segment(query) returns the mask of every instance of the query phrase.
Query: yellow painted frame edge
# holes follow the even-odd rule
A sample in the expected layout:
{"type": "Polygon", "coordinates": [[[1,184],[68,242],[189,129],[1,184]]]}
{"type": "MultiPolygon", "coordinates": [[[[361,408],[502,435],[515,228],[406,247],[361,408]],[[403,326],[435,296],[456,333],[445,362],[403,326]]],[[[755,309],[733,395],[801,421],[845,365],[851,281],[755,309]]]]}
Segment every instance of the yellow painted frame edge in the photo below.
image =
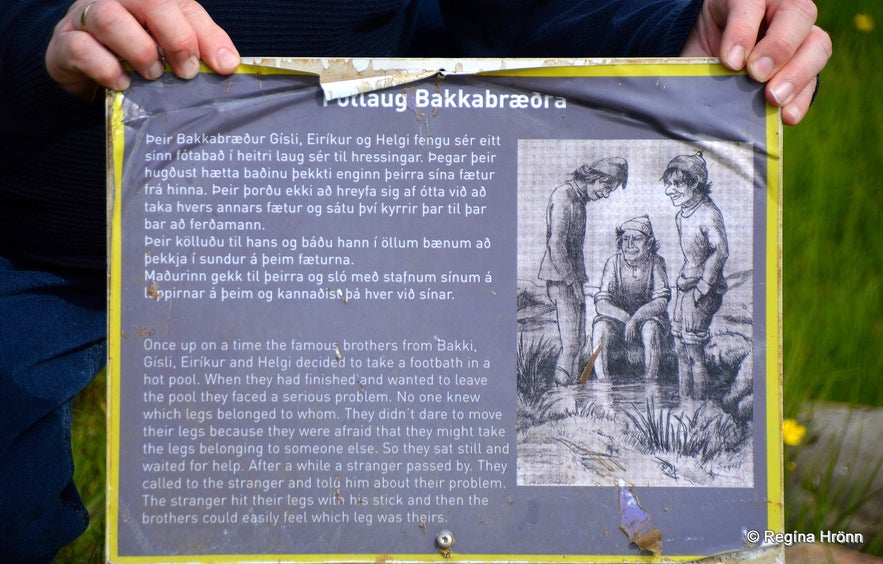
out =
{"type": "Polygon", "coordinates": [[[746,73],[731,71],[718,64],[708,62],[694,63],[679,62],[674,58],[665,63],[655,62],[631,62],[623,61],[607,64],[560,67],[553,66],[522,69],[491,71],[480,73],[481,75],[545,77],[605,77],[609,76],[638,77],[654,76],[665,77],[689,77],[736,76],[746,73]]]}
{"type": "Polygon", "coordinates": [[[784,532],[784,484],[782,422],[783,384],[782,270],[782,224],[783,220],[782,173],[783,142],[781,112],[776,108],[768,104],[766,121],[767,147],[766,289],[766,395],[767,399],[766,412],[767,430],[768,530],[784,532]]]}
{"type": "Polygon", "coordinates": [[[107,365],[107,446],[105,551],[108,561],[117,556],[117,536],[118,510],[117,495],[119,484],[119,459],[120,399],[118,378],[120,373],[121,306],[122,198],[122,178],[125,143],[125,128],[123,122],[123,109],[124,93],[112,91],[107,98],[108,114],[106,127],[109,148],[107,157],[108,175],[107,186],[109,203],[108,218],[109,240],[108,360],[107,365]]]}
{"type": "Polygon", "coordinates": [[[292,555],[196,555],[165,557],[122,557],[117,560],[107,560],[121,564],[153,564],[159,562],[173,564],[231,564],[258,563],[271,562],[280,564],[284,563],[337,564],[345,563],[362,564],[375,564],[380,561],[386,564],[422,563],[427,562],[445,563],[452,562],[482,564],[490,562],[556,563],[595,564],[618,562],[636,563],[675,562],[694,562],[704,557],[694,556],[669,556],[615,555],[576,556],[566,555],[518,555],[480,554],[458,555],[455,550],[449,557],[444,557],[439,553],[431,553],[415,555],[403,554],[314,554],[292,555]]]}

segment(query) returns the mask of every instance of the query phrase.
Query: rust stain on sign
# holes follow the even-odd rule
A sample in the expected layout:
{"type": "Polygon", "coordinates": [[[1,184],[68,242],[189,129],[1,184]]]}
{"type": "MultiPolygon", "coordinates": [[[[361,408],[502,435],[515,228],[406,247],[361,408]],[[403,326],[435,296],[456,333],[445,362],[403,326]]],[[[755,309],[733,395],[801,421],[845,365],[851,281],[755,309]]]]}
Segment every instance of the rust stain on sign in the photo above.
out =
{"type": "Polygon", "coordinates": [[[151,298],[155,300],[158,300],[160,296],[158,287],[157,282],[153,281],[146,290],[146,294],[151,298]]]}

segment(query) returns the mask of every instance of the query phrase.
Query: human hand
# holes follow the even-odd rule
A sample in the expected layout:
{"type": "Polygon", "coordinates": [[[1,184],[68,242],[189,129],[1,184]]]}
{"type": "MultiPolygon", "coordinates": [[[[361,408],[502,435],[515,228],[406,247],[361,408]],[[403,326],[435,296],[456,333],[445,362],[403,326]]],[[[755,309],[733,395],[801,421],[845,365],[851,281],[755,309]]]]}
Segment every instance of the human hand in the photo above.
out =
{"type": "Polygon", "coordinates": [[[680,292],[687,292],[692,289],[695,288],[698,280],[697,278],[688,278],[681,274],[676,281],[676,286],[680,292]]]}
{"type": "Polygon", "coordinates": [[[193,0],[76,0],[56,26],[47,48],[45,62],[49,76],[69,93],[86,98],[92,97],[97,84],[110,89],[123,90],[131,83],[123,67],[122,61],[129,63],[133,69],[146,79],[158,79],[164,72],[164,60],[168,62],[175,74],[182,78],[191,78],[198,73],[200,60],[220,74],[231,74],[239,65],[240,57],[228,34],[216,24],[202,6],[193,0]]]}
{"type": "Polygon", "coordinates": [[[766,83],[766,98],[772,105],[782,108],[782,121],[790,126],[802,120],[810,106],[817,84],[817,77],[832,55],[832,44],[829,35],[815,24],[817,9],[811,0],[706,0],[680,56],[706,56],[719,57],[723,65],[732,70],[747,68],[748,74],[755,80],[766,83]]]}
{"type": "Polygon", "coordinates": [[[642,323],[642,320],[639,320],[632,316],[625,324],[625,328],[624,332],[626,341],[632,342],[640,340],[640,327],[642,323]]]}
{"type": "Polygon", "coordinates": [[[696,287],[686,292],[681,301],[681,305],[682,321],[684,330],[691,332],[696,330],[699,326],[698,319],[699,321],[698,310],[699,302],[703,296],[696,287]]]}

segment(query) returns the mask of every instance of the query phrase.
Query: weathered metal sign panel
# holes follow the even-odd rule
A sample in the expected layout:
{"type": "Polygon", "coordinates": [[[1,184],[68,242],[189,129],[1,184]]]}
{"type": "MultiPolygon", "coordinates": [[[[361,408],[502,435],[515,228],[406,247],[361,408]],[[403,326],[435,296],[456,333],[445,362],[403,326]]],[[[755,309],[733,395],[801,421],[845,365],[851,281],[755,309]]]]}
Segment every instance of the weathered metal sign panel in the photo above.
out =
{"type": "MultiPolygon", "coordinates": [[[[708,62],[568,65],[476,74],[418,72],[452,64],[410,60],[371,86],[258,66],[228,77],[202,74],[192,80],[141,81],[113,98],[109,113],[111,157],[110,434],[108,552],[111,562],[423,561],[447,558],[470,561],[639,560],[649,555],[684,560],[753,547],[754,532],[781,529],[779,353],[779,119],[763,100],[762,86],[708,62]]],[[[302,61],[301,68],[331,68],[334,75],[359,63],[302,61]]]]}

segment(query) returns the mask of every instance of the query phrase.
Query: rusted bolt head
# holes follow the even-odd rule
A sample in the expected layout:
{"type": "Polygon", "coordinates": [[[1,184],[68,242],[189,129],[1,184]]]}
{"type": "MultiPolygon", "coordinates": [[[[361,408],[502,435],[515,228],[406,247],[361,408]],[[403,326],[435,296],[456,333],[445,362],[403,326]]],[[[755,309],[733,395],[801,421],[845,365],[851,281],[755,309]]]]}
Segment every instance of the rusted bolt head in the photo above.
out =
{"type": "Polygon", "coordinates": [[[450,548],[454,543],[454,538],[452,533],[448,530],[443,530],[438,533],[436,538],[436,542],[439,548],[450,548]]]}

